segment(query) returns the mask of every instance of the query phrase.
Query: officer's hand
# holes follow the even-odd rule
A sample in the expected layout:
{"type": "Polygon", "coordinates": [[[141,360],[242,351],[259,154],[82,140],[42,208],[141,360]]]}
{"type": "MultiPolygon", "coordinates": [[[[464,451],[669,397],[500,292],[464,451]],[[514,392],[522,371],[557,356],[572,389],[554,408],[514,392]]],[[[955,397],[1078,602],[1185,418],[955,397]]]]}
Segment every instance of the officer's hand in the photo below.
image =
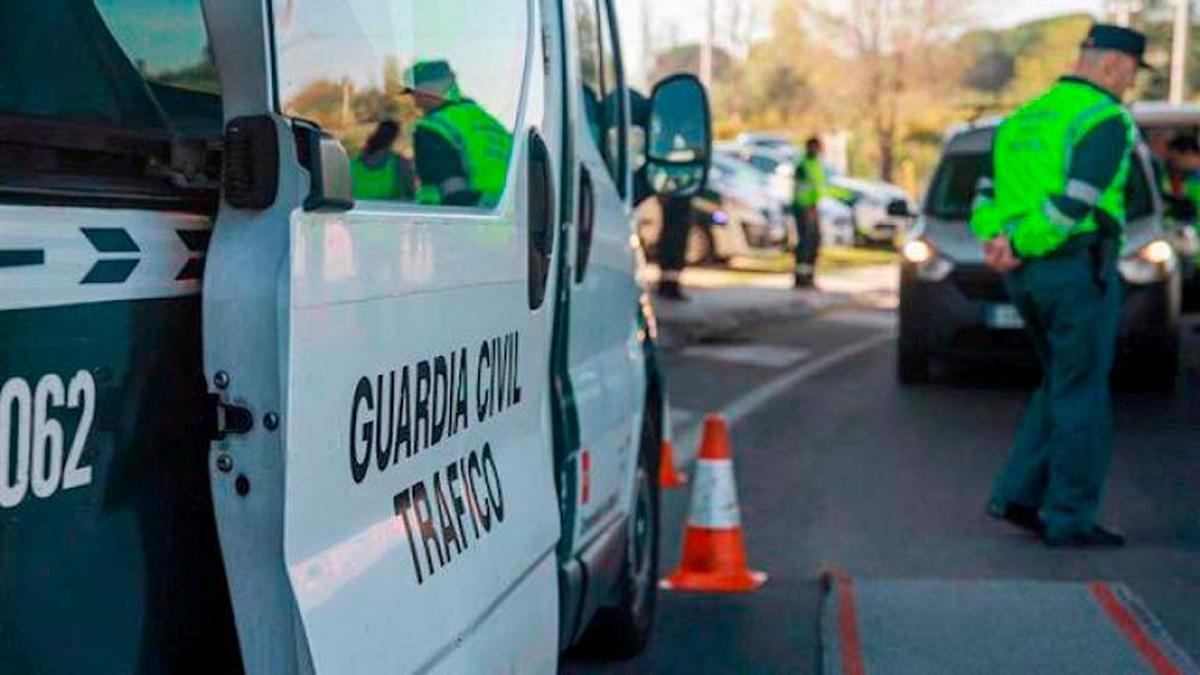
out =
{"type": "Polygon", "coordinates": [[[1006,236],[1001,236],[984,243],[985,263],[989,268],[1001,273],[1007,273],[1019,268],[1022,262],[1014,253],[1010,242],[1006,236]]]}

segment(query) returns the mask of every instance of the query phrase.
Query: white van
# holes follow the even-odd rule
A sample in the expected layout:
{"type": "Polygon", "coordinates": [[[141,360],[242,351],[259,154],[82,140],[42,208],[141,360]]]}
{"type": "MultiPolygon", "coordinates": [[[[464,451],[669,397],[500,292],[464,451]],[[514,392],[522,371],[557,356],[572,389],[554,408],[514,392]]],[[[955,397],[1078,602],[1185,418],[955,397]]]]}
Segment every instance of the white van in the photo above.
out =
{"type": "Polygon", "coordinates": [[[679,76],[658,84],[634,134],[612,0],[6,0],[0,9],[0,405],[0,670],[7,673],[249,672],[254,673],[553,672],[561,649],[585,637],[617,656],[636,653],[648,638],[655,605],[658,458],[665,404],[631,220],[633,206],[652,191],[686,196],[704,184],[711,144],[707,100],[695,78],[679,76]],[[644,163],[629,150],[634,136],[645,141],[644,163]]]}

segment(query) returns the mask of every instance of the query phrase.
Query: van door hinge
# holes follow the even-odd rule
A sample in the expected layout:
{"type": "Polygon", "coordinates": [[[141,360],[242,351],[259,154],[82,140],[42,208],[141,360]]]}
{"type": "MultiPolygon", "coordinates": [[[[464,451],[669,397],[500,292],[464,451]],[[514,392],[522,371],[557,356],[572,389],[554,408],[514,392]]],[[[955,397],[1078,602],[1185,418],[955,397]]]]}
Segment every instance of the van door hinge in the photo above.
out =
{"type": "Polygon", "coordinates": [[[220,441],[225,439],[228,434],[245,434],[252,430],[254,423],[253,416],[248,408],[222,402],[219,394],[208,394],[205,409],[207,419],[205,425],[208,430],[210,440],[220,441]]]}

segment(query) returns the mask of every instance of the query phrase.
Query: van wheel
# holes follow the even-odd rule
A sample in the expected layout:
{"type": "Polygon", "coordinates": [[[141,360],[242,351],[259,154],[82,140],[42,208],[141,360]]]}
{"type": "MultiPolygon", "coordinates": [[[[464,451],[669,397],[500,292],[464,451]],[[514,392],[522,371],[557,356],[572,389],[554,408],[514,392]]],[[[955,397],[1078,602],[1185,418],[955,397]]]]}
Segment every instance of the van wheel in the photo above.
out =
{"type": "Polygon", "coordinates": [[[627,522],[627,547],[622,575],[617,585],[618,605],[600,609],[589,627],[582,642],[587,651],[606,658],[627,659],[639,654],[645,647],[651,635],[657,602],[659,502],[657,475],[657,452],[661,444],[661,433],[657,415],[648,410],[643,425],[643,436],[635,478],[633,509],[627,522]]]}

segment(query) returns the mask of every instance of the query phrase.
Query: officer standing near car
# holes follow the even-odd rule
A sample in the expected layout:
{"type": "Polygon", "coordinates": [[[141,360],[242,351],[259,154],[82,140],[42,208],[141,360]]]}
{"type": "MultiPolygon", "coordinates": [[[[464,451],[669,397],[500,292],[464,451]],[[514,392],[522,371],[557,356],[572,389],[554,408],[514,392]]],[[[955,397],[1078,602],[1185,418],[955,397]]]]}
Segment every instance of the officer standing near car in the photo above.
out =
{"type": "Polygon", "coordinates": [[[815,136],[807,140],[805,152],[798,161],[795,168],[795,181],[793,207],[793,215],[796,222],[798,238],[795,253],[794,284],[796,288],[810,288],[814,286],[816,268],[821,241],[818,212],[818,204],[826,189],[826,176],[822,156],[823,147],[819,138],[815,136]]]}
{"type": "Polygon", "coordinates": [[[1061,78],[1049,91],[1018,109],[999,127],[994,143],[993,176],[981,179],[971,225],[977,236],[984,241],[987,265],[1006,274],[1008,289],[1025,323],[1043,368],[1042,384],[1032,397],[1018,431],[1011,454],[996,482],[988,513],[1040,534],[1049,547],[1122,546],[1125,538],[1095,522],[1110,464],[1113,436],[1109,377],[1114,356],[1121,308],[1121,282],[1116,271],[1125,218],[1125,193],[1137,131],[1120,98],[1134,83],[1139,67],[1144,67],[1145,37],[1135,31],[1111,25],[1094,25],[1084,41],[1074,74],[1061,78]]]}
{"type": "Polygon", "coordinates": [[[431,205],[495,207],[503,193],[513,141],[510,131],[490,113],[473,100],[463,96],[451,66],[444,60],[417,61],[407,72],[405,89],[423,115],[414,128],[413,142],[416,170],[420,185],[416,193],[416,202],[431,205]]]}

